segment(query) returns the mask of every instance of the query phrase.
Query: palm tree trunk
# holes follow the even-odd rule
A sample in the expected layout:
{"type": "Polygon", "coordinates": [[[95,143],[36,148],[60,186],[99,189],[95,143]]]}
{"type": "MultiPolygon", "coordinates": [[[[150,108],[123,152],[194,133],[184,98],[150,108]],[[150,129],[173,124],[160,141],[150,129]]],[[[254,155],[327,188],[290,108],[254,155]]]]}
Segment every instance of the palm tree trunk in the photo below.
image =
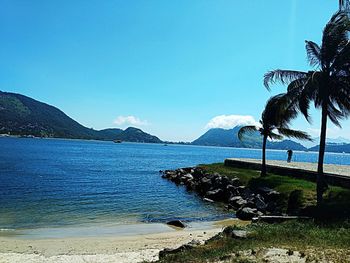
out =
{"type": "Polygon", "coordinates": [[[266,149],[267,137],[265,134],[263,137],[262,157],[262,161],[261,174],[262,178],[264,176],[266,176],[266,149]]]}
{"type": "Polygon", "coordinates": [[[320,138],[319,153],[318,159],[317,180],[317,205],[321,204],[323,200],[323,194],[326,188],[327,188],[327,184],[324,176],[323,169],[324,157],[325,153],[326,139],[327,118],[327,104],[323,103],[322,109],[321,130],[320,138]]]}

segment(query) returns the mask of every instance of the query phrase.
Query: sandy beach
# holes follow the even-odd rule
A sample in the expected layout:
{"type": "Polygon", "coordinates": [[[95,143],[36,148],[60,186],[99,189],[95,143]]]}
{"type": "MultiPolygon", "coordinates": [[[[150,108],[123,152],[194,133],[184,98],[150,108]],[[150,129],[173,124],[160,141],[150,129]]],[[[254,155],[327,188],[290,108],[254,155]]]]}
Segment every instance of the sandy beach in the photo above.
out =
{"type": "Polygon", "coordinates": [[[165,248],[175,248],[193,240],[198,240],[202,241],[206,240],[220,232],[225,225],[234,224],[245,224],[238,220],[226,220],[213,223],[209,228],[207,224],[202,230],[200,227],[192,228],[178,229],[169,227],[169,231],[152,234],[138,234],[132,235],[110,236],[51,238],[28,238],[19,236],[17,237],[0,237],[0,263],[27,262],[72,262],[76,263],[85,262],[113,262],[124,263],[133,262],[152,261],[157,260],[159,251],[165,248]]]}

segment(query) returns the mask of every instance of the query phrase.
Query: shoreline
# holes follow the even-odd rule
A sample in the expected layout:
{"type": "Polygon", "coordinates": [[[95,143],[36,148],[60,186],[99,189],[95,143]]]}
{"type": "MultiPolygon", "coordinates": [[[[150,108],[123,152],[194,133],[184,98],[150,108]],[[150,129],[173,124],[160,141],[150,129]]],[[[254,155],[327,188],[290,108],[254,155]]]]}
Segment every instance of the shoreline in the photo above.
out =
{"type": "Polygon", "coordinates": [[[175,232],[181,230],[191,230],[193,231],[210,229],[227,221],[236,220],[236,218],[226,218],[226,219],[211,221],[194,221],[185,223],[187,227],[183,229],[172,226],[165,223],[149,223],[137,222],[118,224],[119,223],[79,224],[70,226],[52,227],[44,227],[20,229],[0,229],[0,239],[4,238],[20,240],[34,240],[53,239],[76,238],[113,237],[117,236],[122,237],[134,236],[139,235],[156,234],[168,232],[175,232]]]}
{"type": "MultiPolygon", "coordinates": [[[[36,238],[25,238],[22,236],[12,236],[10,237],[0,236],[0,262],[84,262],[116,262],[120,263],[150,261],[157,260],[159,252],[165,248],[176,248],[193,240],[197,240],[203,242],[222,231],[223,227],[234,224],[240,225],[248,224],[237,219],[226,220],[210,222],[201,222],[194,226],[182,229],[166,226],[163,231],[156,233],[146,233],[122,234],[98,235],[92,236],[48,237],[36,238]]],[[[148,224],[141,224],[141,228],[148,224]]]]}

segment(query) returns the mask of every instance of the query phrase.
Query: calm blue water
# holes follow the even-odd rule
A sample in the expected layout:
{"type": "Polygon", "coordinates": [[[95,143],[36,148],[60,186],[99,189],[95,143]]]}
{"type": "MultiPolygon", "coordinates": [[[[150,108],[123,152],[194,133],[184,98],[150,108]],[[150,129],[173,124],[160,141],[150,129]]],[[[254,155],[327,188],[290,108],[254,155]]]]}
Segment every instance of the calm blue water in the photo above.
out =
{"type": "MultiPolygon", "coordinates": [[[[161,222],[176,218],[192,221],[217,219],[229,216],[222,207],[202,202],[196,195],[186,192],[183,187],[179,187],[161,178],[157,171],[206,163],[220,162],[229,157],[260,158],[260,150],[172,145],[142,144],[127,143],[117,144],[109,142],[50,139],[30,139],[0,138],[0,229],[38,228],[43,227],[69,226],[81,224],[152,222],[161,222]]],[[[350,164],[350,154],[327,154],[325,163],[342,164],[350,164]]],[[[317,162],[317,153],[296,152],[294,156],[295,161],[317,162]]],[[[268,159],[286,160],[286,151],[268,151],[267,155],[268,159]]]]}

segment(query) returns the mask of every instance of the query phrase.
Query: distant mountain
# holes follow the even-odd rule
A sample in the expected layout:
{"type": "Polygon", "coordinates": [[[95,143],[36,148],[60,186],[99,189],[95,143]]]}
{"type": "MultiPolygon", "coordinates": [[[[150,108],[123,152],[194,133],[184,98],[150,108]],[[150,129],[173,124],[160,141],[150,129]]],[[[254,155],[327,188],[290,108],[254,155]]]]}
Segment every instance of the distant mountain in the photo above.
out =
{"type": "Polygon", "coordinates": [[[80,124],[68,116],[60,110],[50,105],[38,101],[23,95],[19,94],[4,92],[0,92],[0,134],[23,135],[31,135],[39,137],[46,137],[69,138],[75,139],[118,140],[134,142],[162,142],[156,137],[148,134],[136,128],[129,128],[124,131],[120,129],[105,129],[100,131],[88,128],[80,124]]]}
{"type": "Polygon", "coordinates": [[[141,130],[136,128],[130,127],[120,133],[116,136],[116,139],[124,141],[137,142],[157,143],[162,143],[162,141],[157,137],[144,132],[141,130]]]}
{"type": "MultiPolygon", "coordinates": [[[[346,138],[342,137],[338,137],[336,138],[327,138],[326,140],[327,144],[349,144],[350,142],[350,140],[346,138]]],[[[319,144],[320,138],[318,137],[314,138],[313,137],[313,141],[309,141],[297,140],[295,141],[301,144],[305,147],[307,148],[311,148],[316,146],[319,144]]]]}
{"type": "MultiPolygon", "coordinates": [[[[225,129],[217,128],[211,129],[191,143],[195,145],[214,146],[232,147],[253,148],[262,148],[262,139],[258,131],[254,133],[245,135],[241,142],[238,137],[238,132],[241,127],[237,126],[231,129],[225,129]]],[[[306,150],[306,148],[300,144],[290,140],[282,140],[284,141],[274,142],[269,141],[267,147],[270,149],[281,149],[285,150],[289,149],[296,150],[306,150]]]]}
{"type": "MultiPolygon", "coordinates": [[[[350,153],[350,144],[341,144],[331,143],[327,143],[326,146],[326,152],[346,153],[350,153]]],[[[319,151],[319,145],[318,145],[308,149],[311,151],[319,151]]]]}
{"type": "Polygon", "coordinates": [[[254,134],[250,135],[246,135],[245,139],[243,142],[238,139],[238,132],[240,128],[239,126],[230,129],[214,128],[209,130],[197,139],[191,143],[194,145],[213,146],[236,147],[258,147],[261,145],[261,141],[259,133],[254,134]]]}
{"type": "Polygon", "coordinates": [[[290,149],[300,151],[304,151],[308,149],[302,145],[301,144],[288,139],[285,140],[273,142],[268,142],[267,147],[269,149],[273,149],[286,150],[290,149]]]}

